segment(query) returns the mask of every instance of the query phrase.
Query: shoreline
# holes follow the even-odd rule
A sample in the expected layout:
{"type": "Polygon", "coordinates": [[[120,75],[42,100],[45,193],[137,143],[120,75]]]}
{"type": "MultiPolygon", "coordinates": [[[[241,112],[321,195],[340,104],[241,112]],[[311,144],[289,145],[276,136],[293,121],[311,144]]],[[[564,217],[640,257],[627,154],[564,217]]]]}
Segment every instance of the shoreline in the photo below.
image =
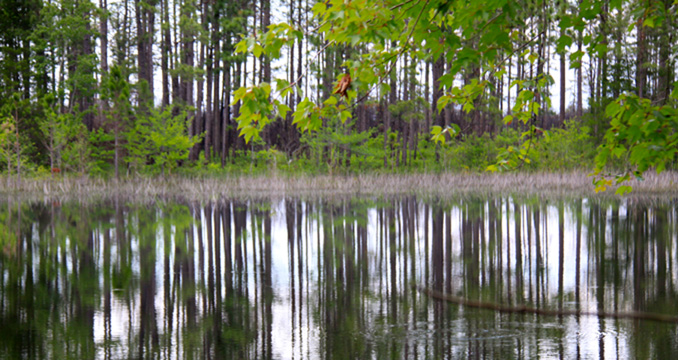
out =
{"type": "MultiPolygon", "coordinates": [[[[518,195],[622,197],[614,194],[616,187],[612,186],[607,191],[596,194],[590,176],[584,172],[569,172],[565,173],[532,173],[400,174],[334,175],[298,176],[281,174],[194,177],[175,176],[164,178],[136,177],[119,181],[82,177],[68,177],[37,179],[23,179],[20,188],[7,188],[7,176],[0,177],[0,194],[30,197],[103,198],[118,196],[137,199],[153,197],[181,197],[198,200],[216,199],[226,197],[338,196],[379,195],[387,196],[412,195],[447,197],[462,195],[496,195],[505,194],[518,195]]],[[[644,181],[632,180],[626,184],[633,187],[633,191],[624,197],[657,197],[678,196],[678,172],[667,171],[660,174],[647,172],[644,181]]]]}

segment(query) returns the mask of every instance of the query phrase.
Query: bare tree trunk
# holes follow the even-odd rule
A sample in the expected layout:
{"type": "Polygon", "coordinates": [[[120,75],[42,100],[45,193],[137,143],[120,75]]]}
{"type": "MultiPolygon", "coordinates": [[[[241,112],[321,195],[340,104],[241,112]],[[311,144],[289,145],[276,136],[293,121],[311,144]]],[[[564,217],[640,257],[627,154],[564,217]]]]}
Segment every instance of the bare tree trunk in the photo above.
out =
{"type": "Polygon", "coordinates": [[[511,80],[512,60],[512,56],[509,56],[508,63],[507,84],[506,88],[507,90],[507,95],[506,110],[507,114],[510,114],[512,109],[511,104],[511,80]]]}
{"type": "Polygon", "coordinates": [[[147,98],[139,99],[140,104],[153,101],[153,53],[152,49],[154,32],[155,12],[156,0],[135,0],[137,32],[138,77],[140,82],[145,81],[148,86],[147,98]]]}
{"type": "Polygon", "coordinates": [[[431,106],[432,116],[434,120],[432,124],[442,126],[444,125],[444,120],[442,114],[437,110],[437,106],[438,100],[442,95],[442,90],[440,87],[440,83],[439,79],[444,73],[444,59],[445,55],[441,54],[439,58],[433,63],[432,71],[433,83],[431,106]]]}
{"type": "MultiPolygon", "coordinates": [[[[206,162],[210,162],[212,142],[212,126],[208,109],[203,105],[204,95],[204,77],[199,77],[197,83],[196,121],[200,124],[204,124],[204,129],[205,133],[204,138],[204,156],[206,162]]],[[[206,47],[204,41],[199,41],[199,58],[198,69],[205,69],[206,47]]],[[[206,15],[208,10],[206,1],[202,1],[201,22],[204,31],[205,29],[206,31],[207,23],[206,15]]]]}
{"type": "MultiPolygon", "coordinates": [[[[581,120],[583,116],[583,88],[582,90],[583,82],[583,62],[580,58],[579,65],[577,69],[577,108],[576,110],[578,119],[581,120]]],[[[577,49],[580,54],[582,49],[583,35],[583,31],[580,30],[578,34],[577,41],[577,49]]]]}
{"type": "MultiPolygon", "coordinates": [[[[177,1],[174,1],[172,8],[172,18],[174,22],[173,26],[171,28],[174,32],[174,45],[172,50],[171,43],[172,45],[171,38],[166,38],[167,44],[170,48],[170,52],[168,55],[170,62],[170,66],[171,70],[176,70],[180,60],[183,62],[184,43],[181,30],[178,25],[177,1]]],[[[184,105],[186,100],[184,92],[184,80],[179,78],[178,71],[172,71],[171,75],[172,97],[172,101],[175,105],[179,104],[184,105]]],[[[190,123],[188,127],[189,136],[193,136],[194,131],[192,123],[190,123]]],[[[175,108],[174,116],[179,109],[175,108]]],[[[195,160],[190,154],[189,159],[195,160]]]]}
{"type": "Polygon", "coordinates": [[[100,23],[99,25],[101,50],[101,69],[104,74],[108,72],[108,13],[107,4],[108,0],[100,0],[100,23]]]}
{"type": "Polygon", "coordinates": [[[646,30],[644,24],[645,16],[644,15],[637,20],[636,28],[637,32],[637,52],[636,75],[636,81],[637,93],[640,98],[645,97],[645,91],[647,74],[646,61],[646,30]]]}
{"type": "MultiPolygon", "coordinates": [[[[428,105],[432,104],[431,98],[430,79],[430,71],[431,63],[430,61],[426,61],[424,78],[425,76],[425,82],[424,86],[425,92],[424,97],[425,95],[425,103],[428,105]]],[[[435,106],[427,106],[425,114],[426,127],[424,131],[429,133],[431,126],[431,115],[433,110],[435,110],[435,106]]]]}
{"type": "MultiPolygon", "coordinates": [[[[271,16],[271,5],[270,0],[261,0],[261,4],[263,12],[262,17],[262,26],[261,31],[264,32],[268,31],[268,27],[270,26],[271,16]]],[[[262,77],[263,82],[270,83],[271,81],[271,63],[270,59],[266,56],[262,59],[263,65],[263,79],[262,77]]]]}
{"type": "MultiPolygon", "coordinates": [[[[194,65],[194,45],[195,41],[190,29],[181,28],[182,65],[191,71],[182,75],[179,87],[183,104],[189,108],[193,108],[194,102],[193,93],[194,75],[192,71],[194,65]]],[[[199,136],[203,131],[203,121],[199,109],[194,115],[193,111],[188,111],[188,119],[192,119],[192,124],[189,129],[189,137],[199,136]]],[[[181,8],[182,17],[186,19],[191,19],[194,15],[195,8],[193,0],[185,0],[181,8]]],[[[189,159],[194,160],[198,160],[201,144],[197,143],[191,150],[189,155],[189,159]]]]}
{"type": "MultiPolygon", "coordinates": [[[[100,43],[100,47],[101,61],[100,59],[101,73],[102,77],[108,73],[108,17],[107,0],[99,0],[99,23],[100,43]]],[[[106,114],[108,110],[107,103],[99,96],[98,102],[99,124],[104,124],[106,119],[106,114]]],[[[54,167],[53,162],[50,167],[54,167]]]]}
{"type": "MultiPolygon", "coordinates": [[[[393,117],[389,108],[391,104],[395,104],[397,101],[397,85],[395,81],[397,65],[397,58],[393,65],[394,69],[390,75],[390,91],[388,101],[385,110],[386,114],[385,118],[386,122],[385,127],[385,135],[386,141],[385,145],[388,150],[388,144],[390,141],[388,133],[395,125],[395,121],[393,121],[393,117]]],[[[395,158],[397,167],[399,159],[396,154],[395,158]]],[[[388,151],[386,151],[385,156],[388,156],[388,151]]],[[[387,163],[385,160],[385,164],[387,163]]]]}
{"type": "Polygon", "coordinates": [[[162,90],[162,101],[161,105],[163,109],[170,104],[170,93],[169,70],[169,61],[171,57],[171,38],[169,16],[169,9],[168,0],[162,0],[161,8],[162,26],[161,64],[162,90]]]}
{"type": "Polygon", "coordinates": [[[223,82],[224,89],[223,94],[223,103],[224,109],[221,113],[223,114],[221,121],[222,121],[222,140],[221,163],[224,167],[229,144],[229,132],[228,127],[231,122],[230,97],[231,89],[231,63],[226,61],[224,62],[223,77],[224,77],[223,82]]]}
{"type": "MultiPolygon", "coordinates": [[[[69,75],[74,75],[76,68],[83,74],[88,74],[91,70],[92,74],[95,70],[93,66],[84,62],[79,61],[80,57],[86,57],[94,53],[93,48],[91,25],[89,21],[85,24],[85,30],[82,38],[78,39],[79,44],[75,44],[73,51],[72,61],[69,65],[69,75]]],[[[89,85],[82,87],[78,87],[74,90],[72,95],[79,107],[78,109],[83,116],[83,122],[90,131],[94,128],[94,113],[90,109],[93,103],[93,97],[94,89],[89,85]]],[[[89,19],[89,10],[83,14],[79,14],[89,19]]]]}
{"type": "MultiPolygon", "coordinates": [[[[658,87],[656,94],[656,99],[659,104],[664,104],[667,102],[670,91],[670,85],[672,82],[671,76],[673,73],[670,57],[672,44],[674,44],[675,30],[672,22],[675,16],[667,16],[659,29],[661,33],[659,37],[659,42],[658,87]]],[[[668,0],[664,0],[664,12],[669,15],[672,1],[668,0]]]]}
{"type": "Polygon", "coordinates": [[[214,125],[214,154],[221,159],[223,153],[222,150],[223,135],[221,118],[222,118],[220,95],[220,73],[221,69],[220,65],[221,61],[219,34],[219,13],[214,8],[213,12],[212,27],[212,40],[210,45],[212,54],[211,61],[213,64],[212,86],[213,84],[211,118],[214,125]]]}
{"type": "MultiPolygon", "coordinates": [[[[601,63],[599,79],[600,83],[599,92],[599,101],[602,101],[604,97],[606,97],[608,93],[607,79],[608,71],[608,66],[607,51],[601,57],[601,63]]],[[[608,8],[607,4],[603,4],[603,8],[601,11],[601,37],[602,35],[601,43],[606,46],[608,45],[608,27],[607,22],[608,12],[608,8]]]]}
{"type": "MultiPolygon", "coordinates": [[[[560,114],[559,118],[561,127],[564,123],[566,114],[566,74],[567,70],[566,65],[566,52],[564,48],[560,54],[560,114]]],[[[561,15],[564,16],[567,11],[563,4],[561,7],[561,15]]],[[[564,37],[565,33],[562,28],[559,35],[564,37]]]]}

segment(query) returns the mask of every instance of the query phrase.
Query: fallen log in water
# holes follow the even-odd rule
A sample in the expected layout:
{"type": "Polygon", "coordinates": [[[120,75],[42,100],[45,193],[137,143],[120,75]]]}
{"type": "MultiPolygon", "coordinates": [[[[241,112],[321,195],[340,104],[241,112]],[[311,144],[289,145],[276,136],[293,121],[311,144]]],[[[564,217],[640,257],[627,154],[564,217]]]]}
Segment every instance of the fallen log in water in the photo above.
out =
{"type": "Polygon", "coordinates": [[[662,322],[678,323],[678,316],[674,316],[662,314],[642,312],[619,312],[566,310],[548,309],[542,309],[520,305],[511,306],[488,302],[478,301],[457,297],[427,288],[421,286],[413,285],[413,288],[426,295],[432,298],[464,306],[508,313],[520,313],[553,316],[594,316],[604,318],[631,319],[648,320],[662,322]]]}

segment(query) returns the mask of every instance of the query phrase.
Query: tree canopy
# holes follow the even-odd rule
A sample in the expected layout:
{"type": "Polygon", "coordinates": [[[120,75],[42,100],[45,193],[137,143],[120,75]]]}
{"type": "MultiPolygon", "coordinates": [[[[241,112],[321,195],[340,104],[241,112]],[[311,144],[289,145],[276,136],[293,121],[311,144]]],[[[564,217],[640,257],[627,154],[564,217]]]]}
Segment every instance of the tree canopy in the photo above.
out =
{"type": "MultiPolygon", "coordinates": [[[[312,11],[318,26],[314,29],[328,45],[357,49],[358,55],[345,56],[342,66],[354,81],[347,100],[362,101],[378,88],[385,94],[390,91],[387,81],[402,58],[411,56],[413,62],[433,61],[446,63],[446,71],[436,80],[442,93],[434,105],[439,112],[451,103],[459,106],[467,114],[475,111],[480,97],[496,89],[496,78],[506,76],[506,63],[514,56],[525,58],[532,65],[536,64],[536,72],[532,77],[510,81],[508,91],[515,87],[515,102],[503,122],[510,123],[516,119],[529,126],[523,136],[533,137],[539,129],[536,121],[545,104],[549,104],[549,87],[553,82],[550,72],[545,68],[544,47],[553,46],[563,59],[567,53],[572,67],[581,69],[583,55],[605,57],[610,50],[610,30],[606,22],[615,17],[630,17],[626,31],[637,34],[637,73],[635,88],[627,85],[624,92],[614,91],[617,98],[607,98],[604,114],[610,121],[597,157],[595,170],[597,190],[603,190],[612,183],[603,173],[607,164],[615,158],[624,158],[630,166],[615,176],[616,183],[622,183],[633,175],[639,177],[652,166],[659,172],[675,159],[678,148],[678,114],[676,108],[678,97],[678,84],[675,80],[675,64],[670,64],[665,56],[671,51],[677,2],[663,1],[638,2],[626,1],[579,1],[577,5],[564,2],[554,5],[529,1],[455,1],[445,0],[403,1],[330,0],[314,4],[312,11]],[[643,87],[647,76],[646,69],[653,65],[644,63],[645,35],[654,31],[659,39],[659,86],[651,97],[643,87]],[[544,44],[551,27],[559,32],[552,41],[544,44]],[[583,37],[584,30],[598,22],[600,31],[590,31],[583,37]],[[578,51],[568,51],[578,34],[578,51]]],[[[281,57],[281,47],[301,39],[302,33],[290,24],[273,24],[267,32],[250,36],[239,43],[237,49],[275,58],[281,57]]],[[[294,111],[295,124],[302,130],[317,130],[321,125],[319,118],[337,113],[343,123],[350,117],[349,106],[333,95],[317,106],[311,105],[307,96],[294,111]]],[[[242,124],[259,117],[282,116],[290,109],[283,105],[277,113],[258,111],[262,103],[268,103],[267,97],[260,97],[260,102],[242,101],[244,111],[239,119],[242,124]]],[[[528,139],[521,149],[491,165],[488,170],[509,169],[529,160],[528,149],[532,144],[528,139]]],[[[434,140],[445,142],[442,132],[457,133],[459,128],[433,126],[432,133],[434,140]]],[[[290,96],[293,84],[276,78],[278,95],[283,98],[290,96]]],[[[268,82],[238,91],[253,94],[263,87],[268,97],[271,91],[268,82]]],[[[245,125],[241,131],[249,136],[256,131],[245,125]]],[[[617,192],[624,193],[630,191],[629,186],[621,186],[617,192]]]]}

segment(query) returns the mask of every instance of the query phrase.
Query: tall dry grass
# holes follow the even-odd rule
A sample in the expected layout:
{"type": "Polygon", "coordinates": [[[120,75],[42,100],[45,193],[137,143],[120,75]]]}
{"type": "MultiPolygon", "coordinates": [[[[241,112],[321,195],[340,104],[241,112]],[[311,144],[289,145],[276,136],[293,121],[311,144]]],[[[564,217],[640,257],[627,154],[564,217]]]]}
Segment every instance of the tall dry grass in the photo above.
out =
{"type": "MultiPolygon", "coordinates": [[[[449,173],[441,174],[381,175],[377,174],[342,176],[296,176],[290,177],[278,175],[190,178],[186,177],[153,178],[141,177],[117,181],[83,177],[66,177],[42,179],[24,179],[21,184],[11,183],[9,187],[7,178],[0,178],[3,187],[0,193],[6,194],[84,198],[118,196],[134,199],[153,197],[173,197],[178,196],[198,200],[245,196],[354,195],[395,195],[412,194],[443,197],[468,193],[481,194],[526,194],[596,196],[591,177],[583,172],[564,173],[454,174],[449,173]]],[[[665,172],[661,174],[648,173],[644,181],[633,180],[629,183],[634,189],[631,196],[678,196],[678,172],[665,172]]],[[[597,196],[615,196],[612,188],[597,196]]]]}

